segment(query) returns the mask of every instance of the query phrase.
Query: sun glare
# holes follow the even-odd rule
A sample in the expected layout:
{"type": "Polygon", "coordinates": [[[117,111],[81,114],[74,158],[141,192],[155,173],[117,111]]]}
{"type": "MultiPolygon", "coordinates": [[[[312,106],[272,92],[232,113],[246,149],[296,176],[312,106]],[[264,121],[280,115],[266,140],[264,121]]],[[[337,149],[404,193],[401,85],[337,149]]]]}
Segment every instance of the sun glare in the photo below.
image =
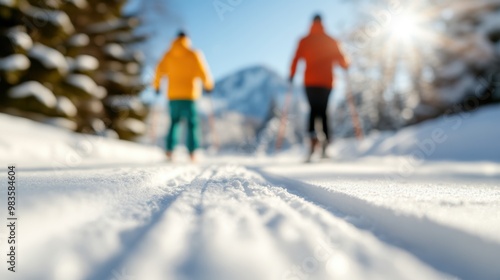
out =
{"type": "Polygon", "coordinates": [[[377,68],[380,64],[380,71],[382,76],[385,81],[393,81],[395,86],[399,89],[406,89],[411,82],[416,79],[421,79],[422,73],[426,63],[435,55],[437,50],[446,46],[450,40],[448,36],[442,32],[439,28],[435,28],[435,24],[440,18],[442,13],[432,5],[425,1],[408,1],[400,11],[391,14],[387,14],[385,9],[375,14],[385,15],[378,22],[382,27],[381,32],[375,33],[379,36],[372,36],[368,54],[377,61],[377,68]]]}
{"type": "Polygon", "coordinates": [[[394,39],[404,41],[409,41],[413,39],[418,37],[418,33],[420,32],[419,27],[419,22],[418,18],[414,16],[409,14],[399,15],[392,20],[390,28],[390,32],[394,39]]]}

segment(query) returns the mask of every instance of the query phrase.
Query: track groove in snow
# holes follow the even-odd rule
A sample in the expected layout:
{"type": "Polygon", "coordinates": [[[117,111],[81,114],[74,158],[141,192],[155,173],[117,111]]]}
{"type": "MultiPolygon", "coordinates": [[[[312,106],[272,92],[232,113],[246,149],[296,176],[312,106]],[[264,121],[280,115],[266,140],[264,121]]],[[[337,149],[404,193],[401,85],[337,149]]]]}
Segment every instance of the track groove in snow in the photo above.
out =
{"type": "MultiPolygon", "coordinates": [[[[91,276],[86,278],[90,280],[95,279],[112,279],[114,275],[122,269],[124,263],[134,251],[143,241],[144,237],[158,224],[162,216],[177,199],[190,185],[192,181],[187,176],[187,178],[182,176],[174,177],[170,177],[169,180],[173,180],[174,184],[171,182],[165,181],[165,187],[171,190],[171,192],[167,192],[159,200],[154,202],[158,209],[148,218],[148,222],[127,232],[121,233],[123,243],[127,244],[122,251],[95,269],[91,276]]],[[[202,175],[199,175],[192,180],[195,181],[202,175]]]]}
{"type": "Polygon", "coordinates": [[[391,209],[375,205],[361,199],[313,184],[303,182],[274,175],[261,171],[264,177],[271,182],[284,187],[291,192],[307,200],[328,210],[335,215],[345,215],[345,219],[360,228],[372,231],[386,242],[397,246],[414,254],[425,262],[439,270],[464,279],[500,279],[500,268],[497,263],[500,258],[500,244],[485,239],[453,227],[422,217],[399,213],[391,209]]]}
{"type": "Polygon", "coordinates": [[[185,188],[161,213],[162,217],[143,235],[142,242],[126,255],[120,265],[108,271],[124,271],[150,279],[329,279],[333,277],[337,279],[412,279],[414,274],[425,275],[425,279],[445,279],[445,277],[428,268],[409,254],[381,243],[369,233],[361,232],[338,218],[279,187],[274,186],[257,175],[243,168],[231,166],[227,167],[208,167],[185,188]]]}
{"type": "Polygon", "coordinates": [[[369,231],[358,229],[340,217],[266,180],[256,172],[237,166],[180,167],[165,166],[138,168],[119,168],[34,172],[24,174],[21,184],[28,187],[20,194],[24,202],[21,239],[26,246],[19,246],[19,255],[23,257],[23,266],[13,278],[0,271],[0,279],[114,279],[240,279],[415,279],[415,274],[424,279],[451,279],[405,251],[381,241],[369,231]],[[45,252],[51,252],[51,258],[44,258],[45,252]],[[43,215],[43,221],[35,221],[43,215]]]}
{"type": "MultiPolygon", "coordinates": [[[[17,272],[13,274],[4,269],[0,269],[0,279],[17,280],[91,280],[236,279],[291,279],[295,280],[356,279],[454,279],[454,275],[464,279],[499,279],[500,227],[500,170],[496,124],[499,106],[489,106],[460,121],[460,129],[451,128],[440,120],[409,128],[394,135],[374,135],[362,143],[349,141],[333,145],[330,152],[345,159],[355,156],[356,160],[307,165],[302,164],[298,154],[292,151],[270,157],[227,154],[206,159],[212,164],[234,162],[240,165],[254,166],[251,170],[233,165],[192,166],[163,164],[163,150],[104,138],[71,133],[0,113],[0,121],[6,137],[0,137],[0,155],[5,167],[15,162],[18,168],[17,195],[19,219],[18,223],[17,272]],[[444,145],[438,145],[428,159],[448,161],[439,162],[396,156],[413,154],[422,143],[426,143],[436,129],[444,130],[449,139],[444,145]],[[357,155],[378,155],[383,157],[357,159],[357,155]]],[[[0,201],[7,202],[7,188],[0,188],[0,201]]],[[[7,240],[7,227],[0,228],[0,240],[7,240]]],[[[7,252],[7,242],[0,242],[0,252],[7,252]]],[[[7,207],[1,206],[0,216],[7,216],[7,207]]],[[[0,183],[7,186],[6,176],[1,176],[0,183]]]]}

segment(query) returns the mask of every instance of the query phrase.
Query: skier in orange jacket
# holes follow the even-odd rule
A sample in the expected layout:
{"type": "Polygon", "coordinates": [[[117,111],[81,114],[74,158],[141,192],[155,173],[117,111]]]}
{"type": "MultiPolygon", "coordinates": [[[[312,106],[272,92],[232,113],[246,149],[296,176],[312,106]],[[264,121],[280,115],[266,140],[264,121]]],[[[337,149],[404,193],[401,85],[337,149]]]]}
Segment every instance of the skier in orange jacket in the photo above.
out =
{"type": "Polygon", "coordinates": [[[202,85],[206,92],[211,92],[214,86],[210,72],[201,52],[192,49],[190,40],[184,32],[179,32],[170,49],[164,56],[157,67],[156,74],[153,86],[159,95],[161,81],[164,76],[169,79],[167,96],[168,94],[171,122],[170,128],[166,140],[166,150],[167,158],[171,160],[173,151],[178,141],[179,135],[179,126],[182,119],[186,119],[187,123],[187,134],[186,143],[192,160],[195,161],[194,151],[199,148],[199,134],[197,110],[195,101],[201,97],[202,91],[202,85]]]}
{"type": "Polygon", "coordinates": [[[342,52],[337,41],[325,33],[320,15],[315,15],[310,32],[307,36],[301,39],[292,63],[290,74],[290,82],[292,82],[296,72],[298,62],[301,60],[305,61],[306,66],[304,84],[305,82],[305,89],[310,107],[310,112],[308,132],[310,139],[310,151],[308,161],[309,161],[319,143],[318,135],[315,128],[315,123],[316,119],[321,119],[323,128],[324,139],[322,145],[322,156],[327,157],[326,152],[330,139],[328,123],[327,108],[330,93],[335,86],[334,67],[338,65],[347,70],[350,64],[342,52]]]}

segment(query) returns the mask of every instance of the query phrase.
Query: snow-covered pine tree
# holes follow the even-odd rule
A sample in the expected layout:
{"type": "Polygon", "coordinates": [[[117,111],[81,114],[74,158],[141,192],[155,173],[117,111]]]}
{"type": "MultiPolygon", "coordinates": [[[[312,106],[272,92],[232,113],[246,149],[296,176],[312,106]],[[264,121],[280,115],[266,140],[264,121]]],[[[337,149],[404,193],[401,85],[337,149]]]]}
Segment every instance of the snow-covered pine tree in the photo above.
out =
{"type": "MultiPolygon", "coordinates": [[[[456,3],[448,0],[448,7],[442,20],[443,24],[443,31],[446,36],[447,47],[439,50],[437,64],[433,68],[434,104],[436,104],[439,113],[452,112],[474,109],[481,105],[500,101],[500,0],[472,1],[456,3]]],[[[425,119],[434,116],[420,115],[418,119],[425,119]]]]}
{"type": "MultiPolygon", "coordinates": [[[[121,139],[133,140],[146,132],[145,118],[148,114],[148,109],[141,101],[138,96],[145,86],[141,78],[142,65],[144,58],[142,53],[138,50],[136,45],[148,38],[144,35],[138,34],[134,31],[140,24],[139,18],[132,14],[124,14],[124,6],[127,0],[104,1],[88,0],[88,5],[84,8],[86,12],[82,13],[75,9],[68,11],[78,33],[88,36],[89,42],[84,51],[85,54],[97,58],[99,66],[92,76],[98,84],[106,89],[108,94],[104,101],[104,105],[108,118],[105,125],[117,132],[121,139]]],[[[97,111],[99,104],[94,100],[86,103],[83,109],[87,112],[97,111]]],[[[103,123],[98,124],[103,127],[103,123]]]]}
{"type": "MultiPolygon", "coordinates": [[[[402,43],[399,39],[394,37],[392,28],[400,13],[405,8],[403,2],[388,0],[378,0],[376,1],[358,1],[360,12],[359,20],[354,28],[342,38],[346,51],[351,58],[352,63],[349,80],[363,128],[367,133],[371,130],[395,130],[401,127],[408,119],[402,120],[403,111],[407,108],[401,104],[413,98],[415,91],[400,88],[400,72],[410,76],[411,63],[408,59],[409,53],[408,45],[402,43]]],[[[335,116],[337,125],[345,129],[339,129],[338,133],[343,136],[353,136],[352,121],[347,110],[343,110],[345,103],[341,102],[336,110],[335,116]],[[345,120],[345,126],[339,123],[340,119],[345,120]]]]}
{"type": "Polygon", "coordinates": [[[139,51],[133,51],[134,44],[143,41],[146,37],[135,34],[134,29],[140,22],[132,15],[124,15],[123,8],[126,0],[108,1],[86,0],[53,0],[49,1],[35,0],[8,0],[0,2],[0,42],[0,69],[1,111],[48,123],[53,123],[81,132],[113,135],[108,128],[114,129],[121,138],[132,140],[143,133],[145,125],[143,121],[147,113],[147,109],[137,97],[143,86],[140,79],[142,56],[139,51]]]}
{"type": "Polygon", "coordinates": [[[351,81],[353,89],[361,95],[360,111],[366,130],[389,130],[416,123],[454,111],[469,110],[481,105],[500,101],[500,0],[463,1],[443,0],[426,0],[415,2],[409,2],[394,0],[378,0],[376,1],[357,1],[365,12],[356,29],[346,37],[348,50],[353,58],[351,81]]]}
{"type": "Polygon", "coordinates": [[[60,49],[62,45],[74,32],[73,26],[67,14],[59,10],[62,4],[56,1],[40,1],[38,6],[23,0],[11,0],[9,1],[0,1],[0,87],[1,111],[48,123],[55,123],[73,130],[77,130],[77,110],[75,104],[67,97],[56,94],[67,77],[70,71],[70,64],[60,49]]]}

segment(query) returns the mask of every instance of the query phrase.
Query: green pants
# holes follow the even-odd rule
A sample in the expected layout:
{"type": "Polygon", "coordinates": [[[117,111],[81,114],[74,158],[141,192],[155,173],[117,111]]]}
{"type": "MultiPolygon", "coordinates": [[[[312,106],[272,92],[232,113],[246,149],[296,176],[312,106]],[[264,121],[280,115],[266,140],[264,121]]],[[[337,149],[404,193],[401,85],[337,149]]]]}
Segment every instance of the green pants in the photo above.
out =
{"type": "Polygon", "coordinates": [[[166,139],[166,147],[167,151],[172,152],[177,144],[179,137],[179,130],[180,122],[184,119],[187,123],[187,133],[186,144],[188,149],[190,153],[194,152],[195,150],[199,148],[199,135],[198,131],[199,123],[197,114],[196,105],[195,101],[187,100],[174,100],[169,102],[170,113],[171,119],[171,123],[167,138],[166,139]]]}

